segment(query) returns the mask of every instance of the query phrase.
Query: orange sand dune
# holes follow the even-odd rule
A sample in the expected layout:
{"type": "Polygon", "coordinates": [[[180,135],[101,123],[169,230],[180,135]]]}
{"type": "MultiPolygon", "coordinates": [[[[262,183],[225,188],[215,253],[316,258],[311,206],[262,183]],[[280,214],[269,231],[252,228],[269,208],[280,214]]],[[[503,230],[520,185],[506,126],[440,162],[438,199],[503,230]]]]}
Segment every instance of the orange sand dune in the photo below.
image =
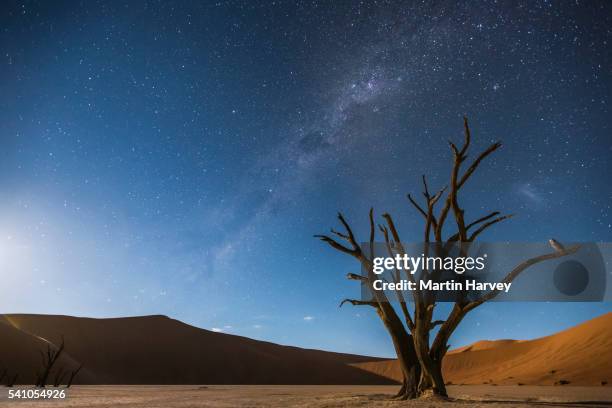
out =
{"type": "MultiPolygon", "coordinates": [[[[447,381],[454,384],[541,385],[551,385],[565,383],[572,385],[599,385],[612,383],[612,312],[553,335],[533,340],[512,340],[480,341],[468,346],[450,351],[443,361],[443,370],[447,381]]],[[[382,362],[360,363],[355,365],[370,371],[397,380],[401,378],[398,366],[393,359],[382,362]]]]}
{"type": "Polygon", "coordinates": [[[10,373],[19,373],[19,383],[32,383],[40,366],[40,350],[46,350],[48,341],[58,345],[64,335],[66,350],[65,358],[58,363],[58,368],[72,369],[82,362],[85,366],[74,383],[101,384],[393,384],[393,380],[353,367],[350,363],[383,360],[374,358],[291,347],[200,329],[163,316],[98,319],[48,315],[16,315],[6,315],[0,321],[0,370],[7,368],[10,373]]]}
{"type": "MultiPolygon", "coordinates": [[[[67,350],[57,367],[70,371],[83,362],[84,368],[76,382],[91,384],[367,384],[388,384],[401,377],[395,361],[291,347],[200,329],[163,316],[98,319],[45,315],[6,315],[0,321],[0,370],[7,369],[10,374],[19,373],[19,383],[32,383],[40,365],[40,351],[46,350],[48,342],[58,344],[64,335],[67,350]]],[[[449,352],[444,361],[444,370],[447,381],[457,384],[550,385],[562,382],[572,385],[599,385],[603,382],[612,382],[612,312],[554,335],[534,340],[511,340],[481,341],[449,352]]]]}

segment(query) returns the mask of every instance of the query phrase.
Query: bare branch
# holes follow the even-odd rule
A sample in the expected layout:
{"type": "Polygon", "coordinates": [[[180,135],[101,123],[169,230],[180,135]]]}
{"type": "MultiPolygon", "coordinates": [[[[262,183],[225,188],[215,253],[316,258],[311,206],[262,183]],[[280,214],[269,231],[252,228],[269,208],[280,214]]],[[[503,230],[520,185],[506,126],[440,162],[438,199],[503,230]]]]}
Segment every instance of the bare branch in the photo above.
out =
{"type": "MultiPolygon", "coordinates": [[[[425,196],[427,200],[427,211],[425,219],[425,242],[429,242],[430,238],[430,232],[433,226],[434,232],[434,236],[437,229],[437,222],[436,218],[434,214],[434,208],[436,203],[440,198],[446,189],[446,186],[440,190],[431,198],[428,191],[425,196]]],[[[423,183],[427,189],[427,185],[425,180],[425,176],[423,176],[423,183]]]]}
{"type": "Polygon", "coordinates": [[[441,325],[446,321],[442,320],[436,320],[432,322],[431,322],[430,326],[430,330],[434,328],[439,325],[441,325]]]}
{"type": "Polygon", "coordinates": [[[458,183],[457,188],[461,188],[473,173],[476,169],[482,160],[492,153],[503,145],[499,141],[491,145],[477,157],[474,161],[466,171],[458,183]]]}
{"type": "Polygon", "coordinates": [[[70,388],[70,385],[71,387],[73,381],[82,368],[83,366],[82,362],[77,369],[71,372],[69,379],[66,385],[66,388],[70,388]]]}
{"type": "Polygon", "coordinates": [[[387,221],[387,224],[395,242],[395,246],[402,255],[406,251],[401,243],[401,240],[398,233],[393,221],[393,220],[390,214],[386,213],[382,214],[383,218],[387,221]]]}
{"type": "Polygon", "coordinates": [[[450,206],[453,210],[458,230],[459,238],[462,242],[467,241],[467,232],[464,219],[464,211],[460,207],[458,203],[458,194],[459,186],[457,180],[459,171],[463,157],[461,152],[459,155],[455,155],[455,158],[451,174],[451,177],[449,197],[450,206]]]}
{"type": "Polygon", "coordinates": [[[370,259],[374,259],[374,250],[375,230],[374,213],[374,209],[370,207],[369,216],[370,229],[369,244],[369,253],[370,259]]]}
{"type": "Polygon", "coordinates": [[[378,302],[364,301],[353,299],[343,299],[339,305],[339,307],[341,307],[346,303],[350,303],[354,306],[359,306],[364,305],[371,306],[377,308],[379,307],[378,302]]]}
{"type": "Polygon", "coordinates": [[[449,141],[449,146],[450,144],[451,149],[453,152],[455,157],[460,157],[460,153],[457,147],[453,142],[449,141]]]}
{"type": "Polygon", "coordinates": [[[64,378],[66,373],[65,372],[63,369],[61,369],[56,373],[55,378],[53,385],[55,388],[59,387],[64,378]]]}
{"type": "Polygon", "coordinates": [[[452,237],[455,240],[468,241],[467,230],[463,216],[463,211],[459,206],[457,199],[457,195],[459,190],[465,183],[477,168],[481,161],[500,147],[501,143],[498,142],[491,145],[477,157],[460,179],[459,176],[459,171],[461,164],[466,158],[467,150],[470,144],[471,136],[467,118],[464,117],[465,141],[463,146],[460,151],[457,148],[452,142],[450,144],[454,154],[454,161],[451,173],[451,187],[445,203],[438,218],[438,224],[435,228],[435,235],[438,240],[442,240],[442,230],[448,214],[451,208],[453,209],[458,229],[458,233],[452,237]]]}
{"type": "Polygon", "coordinates": [[[422,209],[418,203],[412,198],[411,194],[407,194],[407,196],[409,200],[416,209],[422,214],[425,219],[427,218],[427,214],[424,209],[422,209]]]}
{"type": "Polygon", "coordinates": [[[426,179],[426,177],[423,173],[422,178],[423,188],[424,186],[423,194],[427,201],[428,202],[430,201],[431,197],[429,192],[428,185],[426,179]]]}
{"type": "Polygon", "coordinates": [[[384,236],[385,232],[388,234],[388,232],[387,228],[382,225],[383,224],[378,224],[379,231],[380,230],[383,234],[384,236]]]}
{"type": "MultiPolygon", "coordinates": [[[[555,251],[550,253],[531,258],[516,266],[513,270],[508,273],[501,283],[510,283],[515,279],[526,269],[533,265],[547,260],[559,258],[576,252],[580,249],[580,245],[575,245],[570,247],[561,249],[553,248],[555,251]]],[[[483,303],[496,297],[501,291],[499,290],[493,290],[484,295],[480,298],[467,304],[463,309],[466,313],[483,303]]]]}
{"type": "Polygon", "coordinates": [[[41,371],[38,375],[37,382],[37,386],[43,388],[45,387],[49,376],[51,372],[53,367],[61,355],[65,347],[64,338],[62,335],[62,341],[59,347],[53,346],[55,350],[51,348],[51,343],[47,344],[46,359],[45,354],[41,352],[43,356],[43,366],[41,371]]]}
{"type": "MultiPolygon", "coordinates": [[[[395,291],[406,323],[410,331],[414,330],[415,326],[414,322],[407,307],[405,299],[403,293],[400,291],[395,291]]],[[[383,234],[385,240],[386,246],[389,256],[393,257],[394,255],[392,250],[391,243],[389,236],[389,232],[387,228],[379,224],[379,227],[383,234]]],[[[399,271],[395,268],[395,278],[396,282],[399,281],[399,271]]],[[[413,275],[408,274],[409,280],[414,281],[413,275]]]]}
{"type": "Polygon", "coordinates": [[[434,231],[437,240],[442,240],[442,229],[449,211],[452,207],[454,213],[458,231],[458,236],[461,241],[467,241],[467,234],[463,217],[463,211],[459,206],[457,198],[458,191],[460,187],[459,176],[459,172],[462,162],[467,158],[465,154],[470,143],[471,136],[466,118],[464,116],[465,140],[460,152],[455,143],[449,142],[452,150],[454,157],[450,180],[450,190],[445,203],[438,219],[438,223],[434,231]]]}
{"type": "Polygon", "coordinates": [[[354,248],[355,249],[359,248],[359,246],[356,241],[353,233],[352,230],[342,214],[343,213],[338,212],[338,218],[344,227],[348,235],[348,239],[351,244],[354,248]]]}
{"type": "MultiPolygon", "coordinates": [[[[447,185],[440,190],[431,198],[431,202],[432,206],[437,203],[437,202],[441,197],[446,189],[447,189],[447,185]]],[[[435,217],[434,218],[435,220],[435,217]]]]}
{"type": "MultiPolygon", "coordinates": [[[[386,226],[379,224],[378,226],[380,231],[382,232],[384,239],[387,244],[388,248],[391,249],[392,247],[392,242],[390,241],[388,228],[386,226]]],[[[393,255],[390,251],[390,256],[394,256],[393,255]]]]}
{"type": "Polygon", "coordinates": [[[425,215],[425,237],[424,235],[425,242],[430,242],[430,233],[433,226],[434,232],[434,236],[437,229],[437,222],[436,218],[434,214],[434,208],[437,201],[439,200],[446,188],[445,187],[439,191],[432,197],[429,192],[428,186],[425,175],[423,175],[422,178],[423,179],[424,191],[423,193],[426,199],[427,203],[427,211],[425,215]]]}
{"type": "Polygon", "coordinates": [[[436,240],[441,241],[442,239],[442,235],[443,227],[445,223],[451,204],[451,198],[449,193],[441,210],[435,230],[436,240]]]}
{"type": "Polygon", "coordinates": [[[353,249],[351,249],[347,248],[330,237],[325,235],[314,235],[315,238],[319,238],[322,241],[327,243],[335,249],[341,252],[349,254],[349,255],[357,257],[359,253],[360,252],[353,249]]]}
{"type": "Polygon", "coordinates": [[[349,238],[348,235],[342,233],[338,231],[333,228],[330,229],[330,230],[332,234],[333,234],[343,239],[348,241],[349,238]]]}
{"type": "MultiPolygon", "coordinates": [[[[495,211],[472,222],[466,226],[466,230],[468,230],[472,227],[484,221],[500,214],[500,212],[496,211],[495,211]]],[[[446,241],[451,242],[457,241],[459,237],[459,233],[455,233],[446,240],[446,241]]]]}
{"type": "Polygon", "coordinates": [[[464,116],[464,144],[461,151],[460,150],[459,155],[463,158],[465,158],[465,153],[466,153],[471,141],[471,134],[470,129],[468,124],[468,120],[466,116],[464,116]]]}
{"type": "Polygon", "coordinates": [[[346,234],[341,233],[336,231],[332,229],[332,233],[346,240],[352,247],[352,249],[345,246],[341,244],[337,241],[327,235],[314,235],[314,237],[319,239],[327,243],[335,249],[339,251],[350,255],[360,260],[363,260],[361,249],[354,236],[352,230],[342,214],[343,213],[338,212],[338,218],[346,230],[346,234]]]}
{"type": "Polygon", "coordinates": [[[370,280],[368,278],[358,274],[352,273],[347,273],[346,277],[350,280],[355,280],[364,281],[366,282],[370,280]]]}
{"type": "Polygon", "coordinates": [[[476,237],[486,229],[491,226],[497,223],[507,219],[511,218],[515,215],[513,214],[507,214],[509,215],[502,216],[492,220],[484,224],[471,234],[469,238],[469,241],[473,241],[476,237]]]}
{"type": "Polygon", "coordinates": [[[495,211],[474,221],[470,223],[466,226],[466,229],[469,229],[474,226],[486,220],[496,216],[500,214],[500,212],[499,211],[495,211]]]}

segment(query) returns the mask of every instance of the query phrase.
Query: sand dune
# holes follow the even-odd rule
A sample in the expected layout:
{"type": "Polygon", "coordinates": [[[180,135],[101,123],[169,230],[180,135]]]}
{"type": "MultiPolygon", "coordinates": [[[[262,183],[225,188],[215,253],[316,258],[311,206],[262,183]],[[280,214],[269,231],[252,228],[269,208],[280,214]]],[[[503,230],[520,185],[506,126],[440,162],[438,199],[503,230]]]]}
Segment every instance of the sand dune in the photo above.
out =
{"type": "Polygon", "coordinates": [[[64,335],[67,355],[57,364],[68,369],[82,362],[85,367],[75,382],[91,384],[392,384],[393,380],[353,367],[350,363],[381,360],[375,358],[290,347],[197,328],[163,316],[152,316],[106,319],[97,319],[47,315],[5,315],[0,328],[0,366],[19,373],[21,383],[32,383],[36,372],[40,367],[40,350],[46,349],[46,341],[58,344],[64,335]]]}
{"type": "MultiPolygon", "coordinates": [[[[58,344],[64,335],[67,351],[57,366],[69,371],[81,363],[85,366],[76,383],[95,384],[385,384],[401,379],[396,361],[285,346],[197,328],[163,316],[97,319],[47,315],[16,315],[6,315],[0,321],[0,369],[8,368],[9,373],[19,373],[20,383],[32,383],[36,372],[40,369],[40,351],[46,349],[48,342],[58,344]]],[[[443,364],[446,380],[454,384],[549,385],[565,383],[572,385],[600,385],[604,382],[612,382],[612,312],[554,335],[534,340],[484,340],[449,352],[443,364]]]]}
{"type": "MultiPolygon", "coordinates": [[[[0,369],[7,377],[11,378],[17,374],[17,383],[25,382],[32,383],[37,373],[41,367],[41,353],[47,350],[49,344],[46,340],[22,331],[8,324],[0,324],[0,343],[2,346],[0,350],[0,369]]],[[[58,362],[58,367],[62,367],[66,371],[74,370],[79,364],[69,355],[65,353],[58,362]]],[[[91,379],[88,373],[83,372],[83,379],[91,379]]],[[[50,378],[51,384],[55,378],[50,378]]]]}
{"type": "MultiPolygon", "coordinates": [[[[612,312],[553,335],[533,340],[512,340],[480,341],[465,347],[450,351],[442,363],[446,381],[456,384],[536,385],[594,385],[599,386],[603,383],[612,383],[612,312]]],[[[360,367],[390,378],[400,379],[400,372],[394,359],[383,362],[374,362],[355,364],[360,367]]]]}

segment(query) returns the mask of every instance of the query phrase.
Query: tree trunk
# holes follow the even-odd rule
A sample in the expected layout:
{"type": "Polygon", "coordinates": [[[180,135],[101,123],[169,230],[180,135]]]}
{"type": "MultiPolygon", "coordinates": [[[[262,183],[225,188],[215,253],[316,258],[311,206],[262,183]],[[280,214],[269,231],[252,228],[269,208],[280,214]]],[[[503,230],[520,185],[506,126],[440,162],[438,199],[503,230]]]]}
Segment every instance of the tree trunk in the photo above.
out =
{"type": "Polygon", "coordinates": [[[420,376],[422,372],[420,366],[417,362],[411,366],[402,368],[403,381],[402,386],[398,392],[394,397],[394,399],[404,400],[417,398],[419,394],[418,393],[418,385],[420,376]]]}
{"type": "Polygon", "coordinates": [[[419,379],[418,390],[418,395],[422,395],[432,389],[432,382],[430,376],[423,370],[421,370],[420,381],[419,379]]]}
{"type": "Polygon", "coordinates": [[[442,361],[432,358],[431,361],[432,365],[431,366],[429,376],[430,374],[432,385],[432,391],[434,396],[438,396],[446,398],[448,396],[442,373],[442,361]]]}
{"type": "Polygon", "coordinates": [[[411,343],[411,339],[406,342],[403,342],[399,347],[405,350],[399,350],[396,346],[396,350],[403,378],[402,385],[399,391],[395,396],[396,399],[412,399],[418,397],[418,386],[421,370],[415,355],[413,360],[410,358],[407,359],[405,355],[410,354],[409,347],[411,343]]]}
{"type": "Polygon", "coordinates": [[[423,369],[421,375],[418,387],[418,396],[423,397],[432,396],[445,398],[447,397],[447,393],[443,378],[441,367],[441,363],[436,360],[431,360],[431,364],[427,370],[423,369]]]}
{"type": "Polygon", "coordinates": [[[417,355],[421,368],[422,372],[418,387],[418,396],[425,396],[429,394],[434,396],[447,397],[447,393],[442,374],[441,365],[442,359],[437,357],[437,355],[432,353],[429,344],[429,324],[425,325],[425,319],[417,320],[417,324],[413,338],[415,351],[417,355]]]}
{"type": "Polygon", "coordinates": [[[392,307],[388,304],[384,304],[377,311],[391,337],[403,377],[402,386],[395,398],[400,399],[409,399],[416,398],[418,394],[418,386],[421,370],[414,347],[414,343],[411,335],[409,335],[402,323],[394,312],[386,315],[383,309],[386,307],[392,307]]]}

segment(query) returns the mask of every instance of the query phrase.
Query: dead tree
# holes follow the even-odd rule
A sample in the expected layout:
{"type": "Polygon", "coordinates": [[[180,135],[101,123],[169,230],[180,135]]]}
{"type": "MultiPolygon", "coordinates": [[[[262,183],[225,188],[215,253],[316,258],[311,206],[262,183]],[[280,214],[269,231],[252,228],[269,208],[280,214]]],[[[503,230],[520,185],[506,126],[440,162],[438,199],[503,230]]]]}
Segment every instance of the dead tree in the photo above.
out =
{"type": "Polygon", "coordinates": [[[61,369],[56,373],[53,386],[57,388],[58,387],[60,386],[66,373],[65,372],[63,369],[61,369]]]}
{"type": "Polygon", "coordinates": [[[77,369],[72,371],[70,375],[69,379],[66,385],[66,388],[70,388],[71,384],[72,386],[73,381],[83,366],[81,363],[77,369]]]}
{"type": "MultiPolygon", "coordinates": [[[[404,399],[430,394],[447,397],[442,371],[442,360],[448,349],[448,341],[466,314],[482,304],[496,297],[501,291],[491,291],[475,299],[458,295],[451,311],[445,320],[432,320],[437,298],[432,293],[415,290],[411,302],[414,306],[412,312],[408,311],[407,302],[398,294],[398,300],[404,319],[405,327],[393,307],[384,296],[373,292],[375,302],[366,302],[358,300],[344,300],[354,305],[367,305],[375,307],[391,336],[396,350],[401,350],[410,358],[397,357],[405,380],[400,394],[404,399]],[[395,346],[396,339],[406,339],[412,344],[395,346]],[[432,342],[430,338],[431,330],[440,327],[432,342]],[[418,373],[419,379],[415,381],[408,373],[418,373]],[[400,321],[390,326],[385,320],[400,321]]],[[[501,142],[494,143],[478,155],[463,172],[462,168],[468,157],[467,153],[471,142],[471,134],[467,119],[464,117],[464,140],[461,148],[449,141],[453,157],[449,185],[432,194],[423,175],[424,207],[409,194],[407,199],[424,219],[424,232],[425,252],[431,245],[440,255],[450,244],[462,246],[470,243],[491,226],[510,218],[512,214],[502,215],[496,210],[471,222],[465,222],[465,213],[459,202],[459,192],[485,158],[501,147],[501,142]],[[456,225],[456,231],[445,235],[444,226],[451,213],[456,225]],[[436,213],[436,206],[441,200],[445,196],[440,210],[436,213]]],[[[355,257],[361,264],[364,271],[368,271],[368,276],[349,274],[348,279],[370,280],[375,236],[373,213],[370,209],[370,244],[369,258],[364,255],[362,249],[355,239],[349,225],[340,213],[339,218],[346,232],[331,231],[333,235],[349,243],[349,248],[327,234],[316,236],[337,250],[355,257]]],[[[551,240],[553,251],[524,261],[508,272],[501,282],[510,283],[525,270],[535,264],[548,260],[565,256],[579,250],[578,246],[566,247],[551,240]]],[[[384,224],[379,225],[389,256],[406,253],[399,234],[391,215],[383,214],[384,224]]],[[[424,275],[435,277],[436,271],[423,270],[424,275]]]]}
{"type": "Polygon", "coordinates": [[[41,350],[42,371],[38,373],[37,378],[37,382],[36,386],[42,388],[46,386],[49,376],[53,367],[61,355],[64,349],[65,343],[62,335],[62,340],[59,347],[53,346],[49,343],[47,346],[47,350],[44,354],[41,350]]]}
{"type": "MultiPolygon", "coordinates": [[[[350,303],[354,306],[372,306],[383,323],[391,338],[396,353],[403,377],[401,389],[395,397],[399,399],[416,398],[418,384],[421,374],[412,338],[401,319],[384,293],[372,291],[374,301],[366,301],[354,299],[344,299],[340,304],[350,303]]],[[[354,280],[371,280],[374,275],[372,271],[372,256],[367,256],[358,243],[351,228],[340,212],[338,218],[344,229],[343,233],[331,228],[331,233],[346,242],[348,247],[327,235],[316,235],[316,237],[327,243],[335,249],[351,256],[358,260],[362,266],[363,270],[368,271],[368,277],[351,273],[347,274],[347,279],[354,280]]],[[[374,250],[375,228],[373,209],[370,209],[369,215],[370,231],[369,240],[371,254],[374,250]]],[[[401,302],[403,317],[407,326],[411,328],[413,324],[405,302],[401,302]]]]}

